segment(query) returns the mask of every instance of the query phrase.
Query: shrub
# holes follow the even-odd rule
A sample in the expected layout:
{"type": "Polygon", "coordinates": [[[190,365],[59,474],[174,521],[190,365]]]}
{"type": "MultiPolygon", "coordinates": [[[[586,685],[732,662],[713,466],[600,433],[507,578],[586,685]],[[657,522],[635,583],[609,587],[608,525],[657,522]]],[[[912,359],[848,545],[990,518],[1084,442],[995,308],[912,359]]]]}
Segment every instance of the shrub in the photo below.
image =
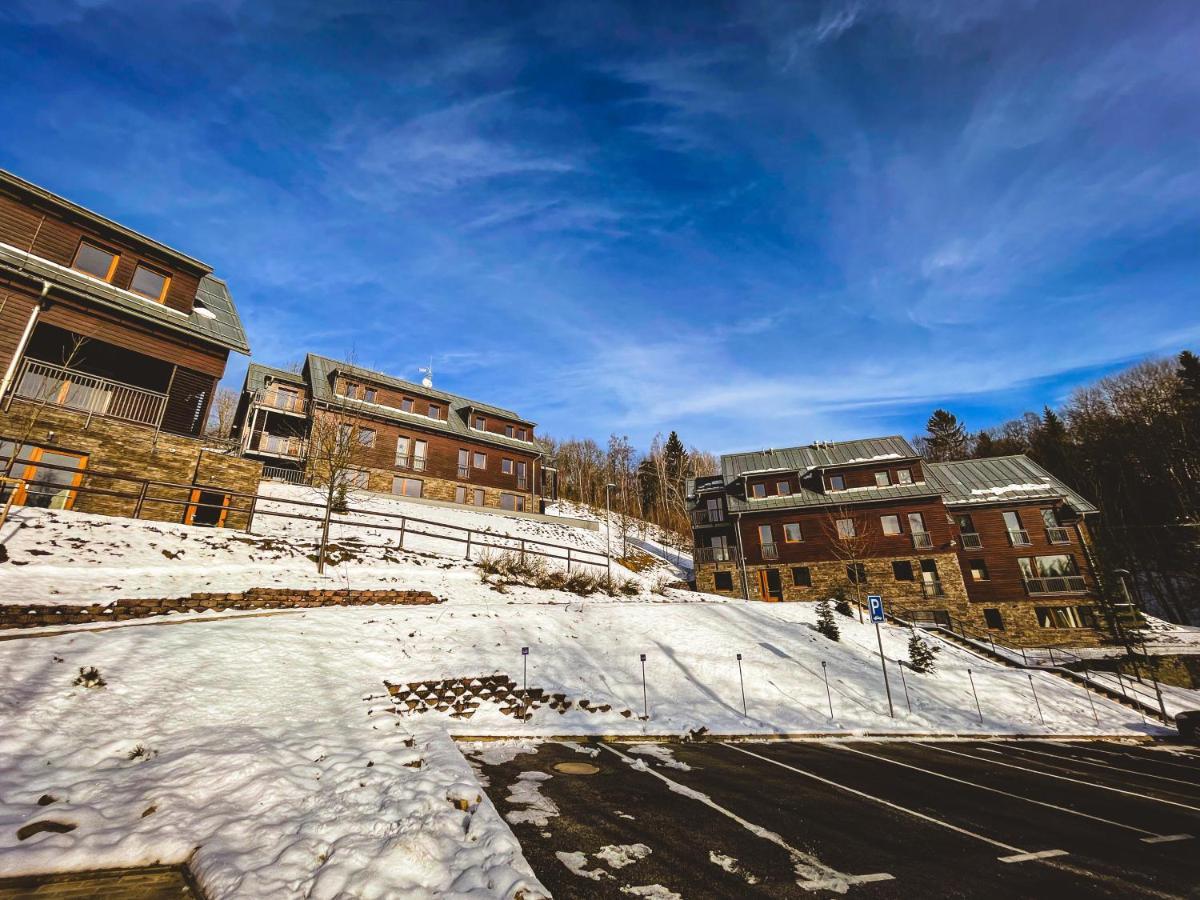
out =
{"type": "Polygon", "coordinates": [[[96,667],[93,666],[89,667],[81,667],[79,671],[79,675],[73,683],[77,686],[82,686],[86,688],[101,688],[106,686],[106,682],[96,667]]]}
{"type": "Polygon", "coordinates": [[[840,631],[834,619],[834,613],[829,601],[825,600],[817,603],[817,615],[816,630],[823,635],[831,640],[840,641],[840,631]]]}
{"type": "Polygon", "coordinates": [[[835,601],[834,607],[837,612],[842,615],[849,618],[854,618],[854,613],[848,599],[840,598],[835,601]]]}
{"type": "Polygon", "coordinates": [[[932,646],[922,639],[914,629],[908,643],[909,666],[914,672],[923,673],[931,673],[935,670],[936,654],[941,648],[932,646]]]}

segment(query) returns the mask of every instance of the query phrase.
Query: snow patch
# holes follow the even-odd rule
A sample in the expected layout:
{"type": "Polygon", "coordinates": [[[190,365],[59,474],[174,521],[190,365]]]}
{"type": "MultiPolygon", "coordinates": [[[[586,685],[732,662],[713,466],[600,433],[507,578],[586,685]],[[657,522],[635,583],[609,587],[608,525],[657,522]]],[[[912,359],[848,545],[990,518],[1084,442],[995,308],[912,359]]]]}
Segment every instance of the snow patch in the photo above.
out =
{"type": "Polygon", "coordinates": [[[659,884],[631,886],[625,885],[620,888],[622,893],[650,900],[683,900],[680,895],[659,884]]]}
{"type": "Polygon", "coordinates": [[[614,878],[611,874],[600,868],[587,870],[587,854],[578,851],[574,852],[556,851],[556,856],[570,872],[580,877],[596,881],[607,878],[614,878]]]}
{"type": "Polygon", "coordinates": [[[650,847],[641,843],[624,845],[606,845],[592,855],[614,869],[619,869],[633,864],[649,856],[652,852],[650,847]]]}
{"type": "Polygon", "coordinates": [[[554,802],[540,793],[540,786],[543,781],[549,780],[552,776],[547,773],[538,771],[522,772],[509,788],[508,803],[523,805],[524,809],[510,810],[504,818],[513,825],[527,823],[543,829],[548,825],[550,818],[559,816],[560,811],[554,802]]]}
{"type": "Polygon", "coordinates": [[[654,758],[667,767],[689,772],[692,768],[687,764],[675,759],[671,748],[664,744],[653,744],[647,743],[633,745],[628,748],[628,752],[654,758]]]}

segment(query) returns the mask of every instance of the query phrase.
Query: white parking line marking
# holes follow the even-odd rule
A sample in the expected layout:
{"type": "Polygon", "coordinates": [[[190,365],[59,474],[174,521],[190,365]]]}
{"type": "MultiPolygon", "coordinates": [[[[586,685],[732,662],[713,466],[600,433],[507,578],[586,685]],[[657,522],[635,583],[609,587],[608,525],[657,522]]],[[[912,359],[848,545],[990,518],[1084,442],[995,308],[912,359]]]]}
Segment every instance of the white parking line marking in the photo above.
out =
{"type": "Polygon", "coordinates": [[[1146,836],[1142,840],[1153,842],[1160,841],[1165,837],[1151,831],[1047,802],[1034,799],[922,767],[884,756],[866,752],[842,743],[836,743],[832,745],[841,750],[857,754],[914,770],[929,775],[1022,801],[1134,832],[1146,836]]]}
{"type": "Polygon", "coordinates": [[[1158,835],[1150,837],[1145,837],[1141,839],[1143,842],[1151,844],[1171,842],[1186,840],[1191,839],[1193,835],[1180,833],[1171,835],[1158,835]]]}
{"type": "Polygon", "coordinates": [[[736,745],[723,742],[723,746],[767,762],[841,790],[928,822],[1010,852],[1009,861],[1020,861],[1016,857],[1032,859],[1042,858],[1039,853],[1057,856],[1066,854],[1065,850],[1032,852],[987,837],[928,815],[899,805],[848,786],[830,780],[771,758],[754,753],[736,745]]]}
{"type": "MultiPolygon", "coordinates": [[[[731,819],[755,835],[778,845],[788,853],[798,876],[797,885],[812,892],[821,890],[843,892],[852,885],[891,880],[895,877],[888,873],[875,873],[859,875],[852,875],[840,872],[822,863],[814,856],[791,846],[778,834],[746,820],[718,804],[705,794],[688,787],[665,776],[653,768],[645,766],[640,770],[663,781],[672,791],[702,803],[731,819]]],[[[606,744],[598,745],[631,765],[637,761],[606,744]]]]}
{"type": "Polygon", "coordinates": [[[1058,850],[1046,850],[1036,852],[1026,853],[1005,857],[998,857],[999,861],[1006,863],[1015,863],[1061,856],[1067,855],[1066,851],[1058,850]]]}
{"type": "Polygon", "coordinates": [[[1148,773],[1112,765],[1108,763],[1072,756],[1065,756],[1031,749],[1021,746],[1003,744],[1002,747],[1007,750],[1047,757],[1056,760],[1061,763],[1074,762],[1113,771],[1137,775],[1141,777],[1185,785],[1194,789],[1200,788],[1200,784],[1186,780],[1148,773]]]}
{"type": "Polygon", "coordinates": [[[1067,781],[1078,786],[1085,786],[1117,793],[1167,805],[1179,807],[1195,812],[1200,812],[1200,807],[1193,806],[1144,794],[1068,777],[1000,761],[986,757],[969,754],[949,749],[941,745],[914,742],[919,746],[991,764],[1019,770],[1036,774],[1053,779],[1067,781]]]}
{"type": "Polygon", "coordinates": [[[1145,756],[1140,756],[1125,752],[1120,752],[1104,749],[1091,745],[1082,746],[1059,741],[1045,740],[1029,741],[1031,742],[1061,748],[1073,749],[1088,753],[1096,753],[1156,765],[1162,765],[1185,770],[1196,774],[1200,769],[1197,765],[1180,763],[1164,759],[1157,759],[1145,756]]]}

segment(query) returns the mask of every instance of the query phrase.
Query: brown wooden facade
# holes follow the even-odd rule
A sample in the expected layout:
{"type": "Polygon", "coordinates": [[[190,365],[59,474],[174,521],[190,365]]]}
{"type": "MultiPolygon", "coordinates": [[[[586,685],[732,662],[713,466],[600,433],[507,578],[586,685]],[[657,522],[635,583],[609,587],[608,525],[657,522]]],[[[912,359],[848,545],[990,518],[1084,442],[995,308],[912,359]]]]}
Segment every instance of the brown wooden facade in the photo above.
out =
{"type": "Polygon", "coordinates": [[[539,512],[545,473],[533,423],[499,409],[379,373],[309,355],[302,373],[293,375],[257,365],[251,366],[234,430],[243,439],[247,454],[262,457],[270,477],[324,479],[307,450],[313,434],[344,425],[357,446],[353,466],[360,473],[350,480],[361,488],[414,498],[526,512],[539,512]],[[281,386],[298,391],[305,408],[301,415],[281,413],[277,396],[281,386]],[[275,459],[259,451],[262,446],[291,451],[292,443],[280,439],[290,434],[302,435],[302,448],[295,458],[275,459]],[[275,429],[262,436],[261,429],[275,429]]]}
{"type": "MultiPolygon", "coordinates": [[[[205,264],[6,172],[0,172],[0,468],[9,469],[14,448],[20,445],[19,460],[34,455],[109,472],[137,471],[147,477],[178,478],[182,471],[201,471],[194,461],[190,469],[178,459],[191,439],[199,461],[202,435],[216,388],[231,351],[249,352],[228,291],[205,264]]],[[[238,472],[236,488],[245,488],[244,466],[216,467],[213,472],[238,472]]],[[[12,467],[44,477],[49,472],[11,462],[12,467]]],[[[55,504],[74,500],[59,490],[55,504]]],[[[46,500],[29,490],[29,502],[46,500]]]]}
{"type": "MultiPolygon", "coordinates": [[[[996,494],[955,480],[969,463],[951,464],[952,472],[901,449],[880,460],[842,462],[839,457],[856,458],[855,441],[844,452],[839,445],[819,445],[809,455],[820,463],[738,474],[736,456],[723,466],[723,476],[697,480],[691,493],[697,588],[762,600],[820,600],[841,589],[852,595],[881,594],[892,612],[960,627],[1020,646],[1094,643],[1103,638],[1105,625],[1080,506],[1090,515],[1095,511],[1024,457],[979,469],[995,482],[996,494]],[[1006,486],[1006,466],[1016,471],[1006,486]],[[1036,498],[1022,499],[1022,491],[1034,491],[1036,498]],[[1036,470],[1037,484],[1029,485],[1031,470],[1036,470]]],[[[797,450],[780,452],[791,461],[808,459],[797,450]]]]}

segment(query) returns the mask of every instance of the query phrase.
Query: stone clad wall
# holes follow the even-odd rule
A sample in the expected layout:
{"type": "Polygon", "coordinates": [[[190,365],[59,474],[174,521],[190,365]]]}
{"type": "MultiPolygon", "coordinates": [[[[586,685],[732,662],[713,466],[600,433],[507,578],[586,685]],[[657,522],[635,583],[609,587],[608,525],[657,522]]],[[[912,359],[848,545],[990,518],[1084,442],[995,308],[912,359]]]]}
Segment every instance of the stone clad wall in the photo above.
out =
{"type": "Polygon", "coordinates": [[[285,588],[257,588],[237,593],[195,593],[186,598],[161,599],[143,598],[120,599],[110,605],[98,604],[71,606],[37,604],[0,606],[0,628],[16,628],[120,621],[183,612],[203,612],[211,610],[261,610],[371,605],[425,605],[445,602],[426,591],[384,590],[301,590],[285,588]]]}
{"type": "MultiPolygon", "coordinates": [[[[80,412],[13,399],[8,412],[0,412],[0,438],[15,439],[25,438],[24,443],[88,456],[82,487],[137,494],[139,485],[101,474],[111,473],[174,483],[212,485],[231,491],[255,493],[261,479],[262,463],[225,453],[218,449],[206,448],[202,440],[159,432],[156,441],[153,429],[111,419],[95,417],[90,420],[80,412]]],[[[149,495],[161,500],[144,502],[139,518],[171,522],[183,522],[189,488],[151,488],[149,495]]],[[[132,517],[137,499],[79,492],[72,507],[77,512],[132,517]]],[[[225,527],[245,528],[246,513],[228,513],[225,527]]],[[[230,506],[246,506],[246,500],[231,498],[230,506]]]]}

